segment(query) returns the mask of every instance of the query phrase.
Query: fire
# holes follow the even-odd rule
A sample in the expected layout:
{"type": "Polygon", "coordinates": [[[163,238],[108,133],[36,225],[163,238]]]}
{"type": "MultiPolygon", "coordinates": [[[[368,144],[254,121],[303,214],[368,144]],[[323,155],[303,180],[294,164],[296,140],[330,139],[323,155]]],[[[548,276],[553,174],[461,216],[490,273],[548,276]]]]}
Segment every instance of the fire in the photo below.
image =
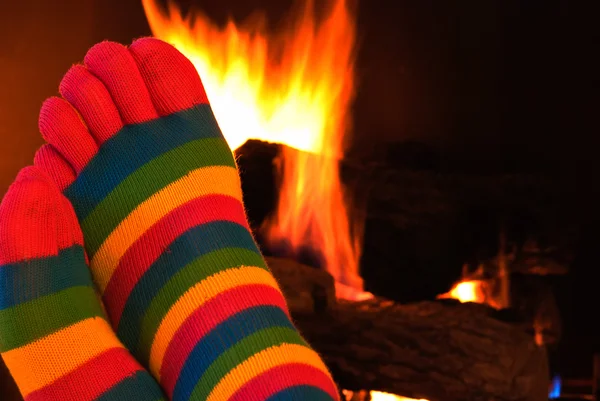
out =
{"type": "Polygon", "coordinates": [[[360,401],[364,400],[375,401],[429,401],[424,399],[414,399],[400,396],[389,393],[378,391],[372,391],[368,392],[364,391],[355,392],[347,390],[342,390],[342,392],[346,401],[360,401]]]}
{"type": "Polygon", "coordinates": [[[470,280],[466,281],[462,281],[454,285],[452,289],[448,293],[443,296],[440,296],[440,298],[453,298],[458,300],[463,303],[467,302],[484,303],[485,301],[485,296],[483,288],[485,283],[479,280],[470,280]]]}
{"type": "Polygon", "coordinates": [[[399,396],[383,392],[375,391],[371,391],[370,396],[371,394],[371,401],[426,401],[428,400],[420,399],[418,400],[399,396]]]}
{"type": "Polygon", "coordinates": [[[458,300],[462,303],[470,302],[479,303],[486,303],[490,304],[494,302],[490,295],[490,289],[488,281],[489,280],[483,279],[484,273],[483,266],[480,265],[475,272],[469,272],[469,265],[463,265],[462,279],[457,282],[452,286],[451,290],[444,294],[438,295],[437,299],[452,298],[458,300]]]}
{"type": "Polygon", "coordinates": [[[355,22],[344,0],[333,0],[322,18],[316,19],[313,0],[306,0],[280,32],[270,33],[261,25],[248,22],[238,25],[230,20],[223,28],[216,25],[198,10],[184,17],[175,4],[169,2],[167,13],[163,15],[155,0],[142,0],[153,35],[172,44],[190,59],[198,70],[220,127],[232,149],[238,148],[250,138],[287,145],[280,156],[281,189],[277,211],[263,228],[269,241],[277,245],[285,244],[295,253],[310,249],[321,257],[322,263],[337,281],[342,296],[353,298],[364,294],[358,266],[360,251],[358,231],[349,220],[344,188],[339,179],[339,160],[343,155],[349,126],[348,115],[354,92],[354,62],[355,22]]]}
{"type": "Polygon", "coordinates": [[[560,376],[556,375],[557,376],[554,376],[550,386],[549,394],[548,398],[551,399],[555,399],[560,398],[561,394],[561,380],[560,376]]]}
{"type": "Polygon", "coordinates": [[[508,307],[508,276],[503,256],[498,256],[498,266],[495,277],[489,277],[485,270],[484,265],[479,265],[475,271],[470,272],[467,264],[463,265],[462,278],[452,286],[451,290],[446,293],[437,296],[438,299],[451,298],[458,300],[463,303],[469,302],[485,304],[496,309],[502,309],[508,307]]]}

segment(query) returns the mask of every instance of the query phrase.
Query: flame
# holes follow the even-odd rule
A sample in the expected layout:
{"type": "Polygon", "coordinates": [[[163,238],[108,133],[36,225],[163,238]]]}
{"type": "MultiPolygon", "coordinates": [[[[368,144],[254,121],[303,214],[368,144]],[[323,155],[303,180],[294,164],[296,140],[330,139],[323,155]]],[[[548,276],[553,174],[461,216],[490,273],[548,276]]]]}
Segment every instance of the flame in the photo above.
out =
{"type": "Polygon", "coordinates": [[[484,266],[480,264],[474,272],[469,272],[469,266],[465,263],[463,266],[462,278],[452,286],[449,292],[437,296],[438,299],[443,299],[452,298],[464,303],[469,302],[485,304],[496,309],[507,308],[506,296],[507,280],[508,275],[500,268],[497,277],[486,278],[484,266]]]}
{"type": "Polygon", "coordinates": [[[428,401],[424,399],[415,399],[403,397],[388,393],[376,391],[371,391],[370,396],[371,394],[371,401],[428,401]]]}
{"type": "Polygon", "coordinates": [[[342,392],[346,401],[355,401],[367,399],[367,394],[370,401],[429,401],[424,399],[414,399],[396,395],[389,393],[378,391],[372,391],[368,392],[364,391],[355,392],[347,390],[342,390],[342,392]]]}
{"type": "Polygon", "coordinates": [[[247,22],[239,25],[230,20],[224,27],[219,27],[201,12],[195,11],[184,17],[176,5],[169,1],[166,14],[162,13],[155,0],[142,0],[151,29],[155,36],[172,44],[190,59],[201,76],[215,116],[225,137],[232,149],[237,149],[250,138],[287,145],[280,156],[281,189],[277,211],[265,224],[264,231],[271,244],[287,244],[295,254],[307,249],[318,253],[324,266],[340,284],[352,288],[350,298],[362,295],[363,284],[358,267],[360,254],[359,235],[349,220],[344,191],[339,176],[339,160],[343,155],[346,135],[349,131],[348,114],[354,92],[354,58],[355,22],[344,0],[333,0],[322,18],[316,21],[313,0],[306,0],[281,31],[276,33],[268,33],[263,24],[247,22]]]}
{"type": "Polygon", "coordinates": [[[560,376],[557,375],[553,377],[553,378],[549,392],[548,398],[551,399],[555,399],[560,398],[561,394],[561,386],[562,384],[560,376]]]}
{"type": "Polygon", "coordinates": [[[463,303],[467,302],[484,303],[485,301],[485,296],[483,288],[485,283],[479,280],[468,280],[466,281],[461,281],[454,285],[451,290],[447,293],[439,296],[438,298],[453,298],[458,300],[463,303]]]}

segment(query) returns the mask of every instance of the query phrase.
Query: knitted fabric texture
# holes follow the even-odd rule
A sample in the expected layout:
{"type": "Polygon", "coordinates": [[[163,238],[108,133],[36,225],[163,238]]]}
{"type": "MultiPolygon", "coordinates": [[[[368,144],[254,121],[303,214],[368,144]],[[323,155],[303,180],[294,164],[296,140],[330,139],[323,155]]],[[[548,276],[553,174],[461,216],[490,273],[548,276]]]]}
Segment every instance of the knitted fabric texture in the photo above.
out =
{"type": "Polygon", "coordinates": [[[164,400],[162,392],[154,380],[120,343],[105,317],[84,257],[83,238],[71,205],[44,173],[34,167],[23,169],[0,205],[0,352],[26,401],[102,400],[109,401],[137,399],[147,401],[164,400]]]}
{"type": "Polygon", "coordinates": [[[93,47],[85,57],[85,66],[72,67],[59,87],[63,98],[48,99],[40,114],[40,131],[49,144],[36,155],[35,164],[46,170],[72,202],[83,231],[91,269],[117,335],[142,364],[148,367],[172,400],[246,401],[273,400],[338,400],[338,392],[326,367],[293,326],[286,303],[255,242],[246,220],[239,177],[234,159],[214,117],[201,82],[191,62],[171,46],[156,39],[147,38],[136,41],[129,48],[106,41],[93,47]]]}

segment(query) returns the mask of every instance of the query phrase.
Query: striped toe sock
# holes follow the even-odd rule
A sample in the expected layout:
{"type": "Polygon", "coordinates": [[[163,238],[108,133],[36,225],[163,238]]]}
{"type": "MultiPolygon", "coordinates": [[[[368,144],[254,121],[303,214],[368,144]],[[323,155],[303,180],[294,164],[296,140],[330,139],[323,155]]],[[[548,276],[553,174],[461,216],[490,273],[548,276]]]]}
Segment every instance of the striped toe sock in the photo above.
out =
{"type": "Polygon", "coordinates": [[[241,186],[234,158],[215,120],[201,82],[191,62],[171,46],[154,38],[136,40],[129,48],[107,41],[95,46],[86,54],[85,65],[72,67],[59,86],[63,98],[52,98],[43,105],[39,126],[48,144],[36,155],[35,164],[45,169],[72,202],[83,231],[92,273],[102,295],[113,327],[124,344],[155,376],[171,399],[178,401],[338,400],[337,388],[321,358],[307,344],[291,322],[286,303],[255,242],[248,225],[242,200],[241,186]]]}
{"type": "Polygon", "coordinates": [[[35,167],[23,169],[0,204],[0,352],[26,401],[100,400],[105,401],[130,400],[155,401],[164,399],[160,387],[123,346],[104,317],[103,310],[85,261],[82,234],[71,205],[45,174],[35,167]]]}

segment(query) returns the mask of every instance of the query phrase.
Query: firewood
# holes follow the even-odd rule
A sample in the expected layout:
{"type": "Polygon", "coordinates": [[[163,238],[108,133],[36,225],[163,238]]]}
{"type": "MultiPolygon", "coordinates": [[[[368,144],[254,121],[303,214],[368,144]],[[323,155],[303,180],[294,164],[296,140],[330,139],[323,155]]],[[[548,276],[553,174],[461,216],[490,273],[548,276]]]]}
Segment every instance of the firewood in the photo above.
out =
{"type": "Polygon", "coordinates": [[[380,298],[364,302],[333,301],[321,294],[332,294],[334,281],[325,278],[325,272],[281,258],[267,258],[268,264],[278,281],[291,308],[295,323],[307,340],[322,356],[340,387],[349,390],[378,390],[413,398],[423,398],[432,401],[489,401],[541,401],[547,399],[549,375],[545,348],[535,345],[532,333],[527,333],[520,324],[506,321],[509,315],[478,304],[461,304],[454,301],[435,301],[414,303],[404,305],[380,298]],[[317,299],[308,300],[317,293],[317,299]]]}
{"type": "Polygon", "coordinates": [[[282,291],[285,295],[288,305],[293,311],[307,313],[320,312],[332,308],[336,303],[336,297],[333,277],[323,270],[309,267],[289,259],[283,258],[267,257],[267,262],[271,271],[276,278],[282,291]]]}
{"type": "Polygon", "coordinates": [[[341,301],[330,311],[318,314],[294,313],[295,323],[308,341],[322,356],[340,387],[350,390],[378,390],[417,399],[423,398],[432,401],[539,401],[546,400],[549,383],[546,350],[535,344],[532,338],[517,327],[490,317],[484,306],[472,304],[451,304],[433,301],[403,305],[379,299],[358,303],[341,301]]]}

